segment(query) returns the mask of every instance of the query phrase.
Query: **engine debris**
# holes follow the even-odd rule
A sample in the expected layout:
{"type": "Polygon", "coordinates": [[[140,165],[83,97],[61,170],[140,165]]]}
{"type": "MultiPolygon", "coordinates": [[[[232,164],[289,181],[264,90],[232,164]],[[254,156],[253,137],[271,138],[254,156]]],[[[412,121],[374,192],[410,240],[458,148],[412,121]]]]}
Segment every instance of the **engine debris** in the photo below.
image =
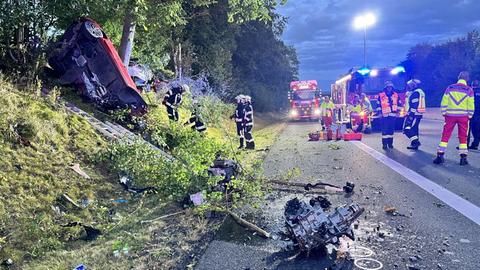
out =
{"type": "Polygon", "coordinates": [[[287,202],[284,213],[286,224],[287,233],[294,243],[301,251],[309,253],[311,250],[331,244],[337,245],[341,236],[347,236],[353,240],[354,238],[351,226],[356,219],[364,212],[364,208],[355,203],[336,208],[332,213],[326,212],[322,207],[321,200],[313,199],[308,204],[295,198],[287,202]]]}

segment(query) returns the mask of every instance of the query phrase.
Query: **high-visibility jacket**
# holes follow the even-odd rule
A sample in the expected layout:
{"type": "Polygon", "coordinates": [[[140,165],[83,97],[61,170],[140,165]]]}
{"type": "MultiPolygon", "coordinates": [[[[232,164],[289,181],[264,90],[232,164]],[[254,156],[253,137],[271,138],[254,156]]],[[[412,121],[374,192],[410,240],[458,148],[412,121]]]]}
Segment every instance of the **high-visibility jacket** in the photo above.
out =
{"type": "Polygon", "coordinates": [[[418,88],[413,91],[408,93],[407,93],[405,105],[405,111],[408,113],[413,113],[416,115],[421,115],[426,112],[425,99],[425,94],[423,90],[419,88],[418,88]]]}
{"type": "Polygon", "coordinates": [[[465,116],[472,117],[474,113],[474,93],[472,89],[467,84],[465,80],[460,80],[455,84],[450,85],[446,90],[443,96],[441,104],[441,109],[442,115],[447,116],[465,116]]]}
{"type": "Polygon", "coordinates": [[[398,94],[394,91],[390,97],[384,92],[379,93],[380,106],[382,114],[384,117],[391,116],[396,116],[396,115],[398,111],[398,100],[399,102],[398,94]]]}
{"type": "Polygon", "coordinates": [[[323,102],[320,107],[322,117],[332,117],[333,113],[334,105],[332,101],[328,101],[330,102],[323,102]]]}
{"type": "Polygon", "coordinates": [[[180,105],[182,101],[182,94],[180,88],[176,87],[175,88],[168,90],[164,98],[164,103],[166,106],[174,109],[180,105]]]}

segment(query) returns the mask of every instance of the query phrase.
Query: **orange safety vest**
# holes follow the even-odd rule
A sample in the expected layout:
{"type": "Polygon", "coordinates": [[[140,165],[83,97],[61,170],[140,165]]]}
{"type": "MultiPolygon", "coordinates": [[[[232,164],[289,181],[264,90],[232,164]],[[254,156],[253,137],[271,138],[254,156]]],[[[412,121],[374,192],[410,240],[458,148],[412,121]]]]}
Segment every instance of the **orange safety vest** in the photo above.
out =
{"type": "Polygon", "coordinates": [[[396,113],[398,110],[398,94],[394,92],[391,97],[392,101],[391,107],[390,105],[388,96],[383,92],[379,94],[381,105],[382,115],[386,117],[387,116],[391,113],[396,113]]]}

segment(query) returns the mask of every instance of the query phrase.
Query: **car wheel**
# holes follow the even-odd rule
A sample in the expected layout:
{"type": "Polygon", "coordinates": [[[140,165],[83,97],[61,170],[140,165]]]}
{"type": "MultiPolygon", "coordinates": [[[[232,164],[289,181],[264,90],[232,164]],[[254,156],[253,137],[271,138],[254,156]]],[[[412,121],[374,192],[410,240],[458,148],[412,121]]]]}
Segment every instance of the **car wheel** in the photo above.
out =
{"type": "Polygon", "coordinates": [[[91,37],[96,39],[101,38],[103,37],[103,33],[102,31],[97,25],[90,21],[86,21],[84,24],[84,28],[85,28],[87,34],[91,37]]]}

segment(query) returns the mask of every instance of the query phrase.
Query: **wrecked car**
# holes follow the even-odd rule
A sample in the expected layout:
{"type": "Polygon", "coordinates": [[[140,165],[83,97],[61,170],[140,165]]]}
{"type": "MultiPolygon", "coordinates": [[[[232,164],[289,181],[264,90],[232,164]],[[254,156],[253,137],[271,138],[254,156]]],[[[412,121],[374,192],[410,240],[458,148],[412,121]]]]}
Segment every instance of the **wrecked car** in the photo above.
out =
{"type": "Polygon", "coordinates": [[[128,72],[130,76],[134,82],[137,88],[138,89],[142,91],[150,92],[154,77],[154,75],[151,69],[146,65],[137,63],[138,62],[131,60],[128,68],[128,72]]]}
{"type": "Polygon", "coordinates": [[[69,26],[59,41],[55,44],[55,48],[52,52],[48,60],[49,65],[51,69],[49,73],[58,79],[59,83],[63,85],[68,85],[76,87],[82,96],[88,100],[97,104],[101,108],[106,110],[123,109],[131,109],[132,113],[138,115],[146,113],[147,109],[147,105],[132,79],[129,75],[112,43],[96,22],[88,18],[83,18],[69,26]]]}
{"type": "Polygon", "coordinates": [[[300,251],[308,253],[315,249],[324,247],[328,244],[338,244],[340,236],[346,236],[354,240],[353,230],[350,228],[354,221],[364,212],[364,208],[355,203],[336,208],[335,210],[329,213],[325,208],[325,204],[320,200],[312,199],[308,204],[295,198],[287,202],[284,213],[288,238],[293,240],[294,244],[300,251]]]}

